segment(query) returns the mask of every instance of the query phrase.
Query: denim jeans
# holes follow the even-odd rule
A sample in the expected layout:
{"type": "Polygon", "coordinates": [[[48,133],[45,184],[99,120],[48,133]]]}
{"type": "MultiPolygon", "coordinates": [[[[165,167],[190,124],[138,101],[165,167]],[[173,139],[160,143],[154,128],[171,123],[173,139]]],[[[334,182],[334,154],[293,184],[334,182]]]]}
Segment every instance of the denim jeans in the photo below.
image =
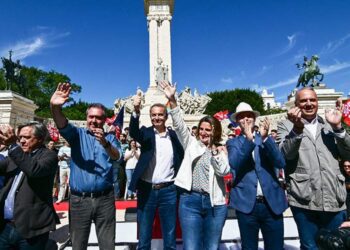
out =
{"type": "Polygon", "coordinates": [[[291,210],[293,214],[294,219],[297,225],[300,241],[300,249],[308,249],[312,250],[314,249],[318,249],[317,244],[316,246],[315,238],[318,232],[322,228],[332,230],[338,228],[342,222],[346,220],[346,210],[338,212],[331,212],[317,211],[309,210],[291,206],[291,210]]]}
{"type": "Polygon", "coordinates": [[[184,249],[199,250],[205,249],[206,250],[212,249],[213,250],[217,250],[220,242],[222,231],[227,214],[227,205],[221,205],[212,207],[211,204],[209,195],[192,192],[185,192],[180,195],[179,210],[179,215],[182,232],[183,244],[184,249]]]}
{"type": "Polygon", "coordinates": [[[22,237],[16,229],[16,228],[9,224],[6,224],[4,228],[0,233],[0,249],[3,250],[19,249],[20,250],[40,250],[45,249],[48,240],[49,234],[48,232],[30,239],[26,239],[22,238],[22,237]]]}
{"type": "Polygon", "coordinates": [[[107,194],[96,198],[82,197],[71,194],[70,201],[70,231],[72,242],[72,248],[75,250],[83,250],[87,249],[88,240],[92,221],[95,223],[96,233],[99,245],[99,249],[110,250],[115,249],[115,228],[116,224],[115,211],[114,194],[112,190],[107,194]]]}
{"type": "Polygon", "coordinates": [[[155,215],[157,208],[159,213],[161,228],[163,239],[163,249],[176,249],[176,225],[177,203],[177,195],[176,186],[173,184],[167,187],[162,188],[158,190],[152,189],[152,186],[148,183],[141,181],[140,189],[138,189],[137,212],[137,217],[139,232],[139,236],[138,249],[151,249],[152,232],[155,215]]]}
{"type": "Polygon", "coordinates": [[[245,250],[245,249],[254,250],[258,249],[258,239],[259,229],[261,229],[264,241],[264,249],[273,250],[279,250],[283,249],[284,241],[284,235],[283,214],[279,215],[275,215],[266,203],[267,202],[256,202],[252,212],[248,214],[236,211],[242,244],[242,249],[245,250]]]}
{"type": "Polygon", "coordinates": [[[129,185],[131,181],[134,170],[135,169],[126,169],[125,172],[126,170],[127,183],[126,181],[127,195],[130,196],[134,193],[128,189],[129,185]]]}
{"type": "Polygon", "coordinates": [[[121,167],[119,162],[115,161],[113,163],[113,179],[114,191],[114,195],[115,199],[119,198],[120,197],[120,193],[119,176],[119,171],[120,167],[121,167]]]}

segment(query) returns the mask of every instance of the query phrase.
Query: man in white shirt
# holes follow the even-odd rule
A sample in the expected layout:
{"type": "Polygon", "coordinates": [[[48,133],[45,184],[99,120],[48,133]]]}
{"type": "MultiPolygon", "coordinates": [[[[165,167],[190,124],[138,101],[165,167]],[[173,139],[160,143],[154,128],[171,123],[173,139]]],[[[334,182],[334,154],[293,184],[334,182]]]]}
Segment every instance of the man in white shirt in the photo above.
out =
{"type": "Polygon", "coordinates": [[[130,136],[136,140],[141,146],[141,154],[133,175],[129,188],[133,193],[137,189],[137,201],[139,237],[138,249],[151,249],[152,230],[156,209],[159,212],[164,246],[163,249],[176,249],[176,214],[177,192],[174,183],[174,179],[182,161],[184,152],[175,132],[166,128],[165,123],[168,116],[167,111],[165,106],[161,104],[155,104],[151,106],[150,111],[151,127],[143,127],[139,128],[139,123],[141,96],[134,96],[134,110],[130,122],[130,136]]]}
{"type": "Polygon", "coordinates": [[[287,184],[288,199],[295,220],[297,225],[300,239],[301,249],[317,249],[315,238],[318,232],[322,228],[332,230],[339,227],[346,218],[345,203],[346,198],[345,179],[341,172],[339,165],[339,159],[346,160],[350,158],[350,137],[343,128],[341,123],[342,115],[342,105],[339,101],[337,109],[327,110],[325,115],[326,121],[321,117],[317,115],[318,107],[318,100],[315,91],[311,88],[303,88],[296,93],[295,107],[288,111],[288,120],[282,122],[278,124],[278,132],[277,141],[280,142],[280,147],[286,159],[286,167],[285,171],[287,184]]]}
{"type": "Polygon", "coordinates": [[[65,197],[66,191],[68,184],[69,175],[70,171],[71,149],[68,142],[66,140],[63,146],[59,149],[58,156],[59,162],[58,164],[60,168],[59,172],[60,180],[60,187],[58,197],[58,201],[57,199],[56,203],[60,203],[65,197]]]}

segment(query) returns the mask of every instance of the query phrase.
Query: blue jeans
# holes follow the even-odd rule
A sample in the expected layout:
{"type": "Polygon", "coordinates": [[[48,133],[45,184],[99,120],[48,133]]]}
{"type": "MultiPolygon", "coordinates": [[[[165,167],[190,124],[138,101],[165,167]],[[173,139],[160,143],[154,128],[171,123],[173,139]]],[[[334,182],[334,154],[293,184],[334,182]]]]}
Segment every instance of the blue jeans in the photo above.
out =
{"type": "Polygon", "coordinates": [[[176,186],[173,184],[167,187],[162,188],[158,190],[152,189],[152,185],[140,180],[141,184],[137,194],[138,198],[137,203],[137,218],[139,230],[139,236],[138,249],[151,249],[152,231],[156,211],[158,208],[163,239],[163,249],[176,249],[176,225],[177,203],[177,195],[176,186]]]}
{"type": "Polygon", "coordinates": [[[135,169],[126,169],[125,172],[126,170],[127,183],[126,181],[127,195],[130,196],[134,193],[128,189],[129,185],[131,181],[134,170],[135,169]]]}
{"type": "Polygon", "coordinates": [[[332,230],[338,228],[346,219],[346,210],[338,212],[333,212],[315,211],[291,206],[291,210],[293,214],[294,219],[297,225],[300,241],[300,249],[308,249],[312,250],[314,249],[318,249],[317,244],[316,246],[315,238],[318,232],[322,228],[332,230]]]}
{"type": "Polygon", "coordinates": [[[114,192],[114,196],[116,199],[120,197],[120,193],[119,178],[119,171],[120,167],[121,167],[119,162],[118,161],[114,161],[113,164],[113,178],[114,192]]]}
{"type": "Polygon", "coordinates": [[[264,249],[273,250],[279,250],[283,249],[284,241],[284,235],[283,214],[275,215],[266,203],[267,202],[259,202],[257,201],[254,206],[252,212],[248,214],[236,211],[242,244],[242,249],[245,250],[245,249],[254,250],[258,249],[258,239],[259,229],[261,229],[264,241],[264,249]]]}
{"type": "Polygon", "coordinates": [[[112,190],[109,193],[96,198],[86,197],[82,197],[71,194],[70,201],[70,231],[72,243],[72,248],[75,250],[85,250],[87,247],[90,231],[92,221],[95,223],[96,233],[98,241],[99,249],[110,250],[115,249],[115,228],[116,224],[115,211],[114,194],[112,190]]]}
{"type": "Polygon", "coordinates": [[[40,250],[45,249],[48,240],[49,234],[48,232],[38,236],[28,239],[24,239],[19,233],[16,229],[16,228],[9,224],[6,224],[4,228],[0,233],[0,249],[3,250],[17,249],[22,250],[40,250]]]}
{"type": "Polygon", "coordinates": [[[183,244],[184,249],[198,250],[207,249],[217,250],[220,242],[222,231],[227,214],[227,205],[221,205],[212,207],[211,204],[209,195],[192,192],[185,192],[180,195],[179,210],[179,215],[182,232],[183,244]]]}

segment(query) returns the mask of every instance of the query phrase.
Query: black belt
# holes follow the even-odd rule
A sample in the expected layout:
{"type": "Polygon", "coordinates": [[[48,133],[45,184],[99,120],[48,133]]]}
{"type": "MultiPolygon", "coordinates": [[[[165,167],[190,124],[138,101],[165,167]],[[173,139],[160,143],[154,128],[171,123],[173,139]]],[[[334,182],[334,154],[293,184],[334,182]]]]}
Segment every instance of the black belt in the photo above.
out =
{"type": "Polygon", "coordinates": [[[152,189],[157,190],[167,187],[175,183],[173,182],[175,181],[170,181],[172,182],[165,182],[156,184],[152,184],[152,189]]]}
{"type": "Polygon", "coordinates": [[[265,197],[260,195],[256,196],[256,202],[261,203],[265,203],[266,201],[265,197]]]}
{"type": "Polygon", "coordinates": [[[87,197],[92,198],[97,198],[104,195],[108,194],[112,191],[112,187],[111,189],[103,190],[104,191],[92,192],[79,192],[72,190],[71,189],[71,194],[74,195],[85,198],[87,197]]]}

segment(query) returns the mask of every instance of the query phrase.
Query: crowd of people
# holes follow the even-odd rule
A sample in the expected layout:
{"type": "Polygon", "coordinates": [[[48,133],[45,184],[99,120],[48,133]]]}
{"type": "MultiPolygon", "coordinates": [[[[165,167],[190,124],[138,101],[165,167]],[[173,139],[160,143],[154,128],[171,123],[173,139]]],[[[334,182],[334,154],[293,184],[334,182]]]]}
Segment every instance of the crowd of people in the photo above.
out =
{"type": "Polygon", "coordinates": [[[284,229],[283,212],[290,206],[298,230],[301,249],[318,249],[325,236],[319,232],[333,233],[341,228],[349,228],[350,195],[346,193],[350,186],[346,181],[350,175],[350,137],[341,124],[342,104],[338,102],[336,108],[326,111],[324,119],[318,115],[318,102],[316,92],[311,88],[301,88],[296,94],[295,107],[288,111],[286,120],[278,122],[277,130],[271,130],[270,122],[266,117],[255,125],[259,113],[246,103],[240,102],[230,119],[238,124],[239,130],[231,126],[227,141],[223,140],[221,123],[213,116],[204,116],[195,127],[188,129],[176,100],[176,87],[170,83],[162,81],[159,85],[168,101],[168,105],[155,103],[149,109],[151,127],[140,126],[141,96],[137,95],[133,97],[134,110],[131,116],[129,127],[117,140],[113,126],[105,133],[106,113],[103,105],[96,103],[89,106],[86,113],[87,128],[79,128],[70,123],[61,110],[69,98],[71,90],[70,83],[60,83],[51,98],[50,105],[54,121],[65,143],[57,152],[52,142],[45,145],[49,133],[42,123],[32,122],[19,127],[16,132],[8,125],[1,126],[0,141],[1,146],[0,163],[1,186],[0,197],[0,249],[44,249],[50,232],[59,221],[53,206],[53,192],[57,197],[57,204],[66,198],[69,183],[70,233],[73,249],[87,249],[91,223],[95,223],[99,249],[115,249],[115,198],[137,199],[138,249],[151,249],[152,233],[156,212],[160,219],[164,249],[176,249],[176,219],[179,218],[184,249],[218,249],[229,206],[235,209],[241,238],[242,249],[258,249],[259,233],[261,229],[265,249],[284,249],[284,229]],[[232,174],[232,180],[229,184],[229,201],[227,201],[227,184],[224,177],[232,174]],[[172,127],[166,125],[169,114],[172,118],[172,127]]]}

